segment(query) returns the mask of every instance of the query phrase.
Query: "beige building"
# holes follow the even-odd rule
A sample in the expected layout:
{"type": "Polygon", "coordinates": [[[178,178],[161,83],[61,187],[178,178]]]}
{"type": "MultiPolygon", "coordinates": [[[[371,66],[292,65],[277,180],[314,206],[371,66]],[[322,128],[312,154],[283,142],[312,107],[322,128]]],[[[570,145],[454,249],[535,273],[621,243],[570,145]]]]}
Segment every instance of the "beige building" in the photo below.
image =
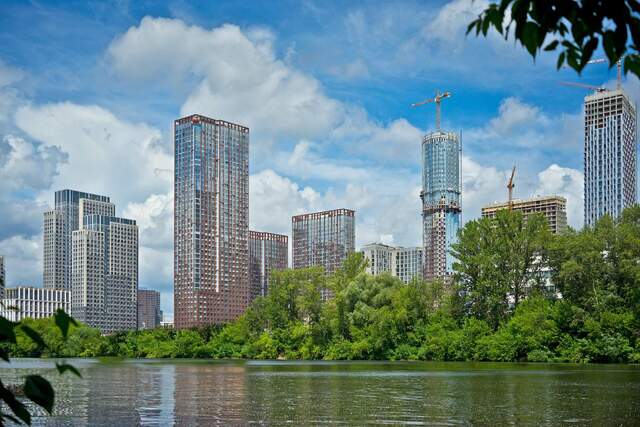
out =
{"type": "MultiPolygon", "coordinates": [[[[525,220],[527,219],[528,215],[536,213],[542,213],[547,220],[549,225],[549,229],[556,235],[565,231],[567,226],[566,205],[566,199],[563,197],[555,196],[539,196],[527,199],[516,199],[512,201],[512,211],[522,212],[525,220]]],[[[510,203],[506,202],[501,202],[488,205],[482,208],[481,216],[484,217],[494,218],[499,210],[508,209],[510,203]]]]}
{"type": "Polygon", "coordinates": [[[367,272],[374,275],[386,272],[406,283],[408,283],[416,277],[421,276],[423,264],[423,248],[419,247],[396,247],[387,245],[380,243],[370,243],[362,247],[361,252],[368,261],[367,272]]]}
{"type": "Polygon", "coordinates": [[[27,286],[19,286],[14,288],[7,288],[0,308],[0,315],[11,321],[17,322],[25,318],[39,319],[51,316],[60,308],[69,313],[70,295],[69,291],[52,289],[39,288],[27,286]]]}

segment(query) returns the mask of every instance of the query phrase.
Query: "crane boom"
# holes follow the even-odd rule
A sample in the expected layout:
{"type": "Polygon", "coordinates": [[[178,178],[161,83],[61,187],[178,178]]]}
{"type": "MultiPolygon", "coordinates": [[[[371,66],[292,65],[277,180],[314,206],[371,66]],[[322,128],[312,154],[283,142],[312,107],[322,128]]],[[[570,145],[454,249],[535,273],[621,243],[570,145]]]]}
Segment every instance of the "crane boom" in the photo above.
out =
{"type": "Polygon", "coordinates": [[[509,181],[507,185],[508,191],[508,210],[511,211],[513,203],[512,202],[512,192],[515,185],[514,186],[513,180],[515,173],[516,167],[514,164],[512,171],[509,181]]]}
{"type": "Polygon", "coordinates": [[[574,82],[560,82],[561,85],[579,87],[593,90],[597,92],[602,92],[606,91],[606,88],[601,86],[595,86],[587,84],[580,83],[574,82]]]}
{"type": "Polygon", "coordinates": [[[434,98],[430,98],[423,101],[412,104],[411,103],[411,107],[416,107],[430,103],[436,103],[436,128],[439,132],[440,129],[441,117],[441,110],[440,104],[443,99],[451,97],[452,93],[447,91],[443,93],[440,93],[439,90],[436,90],[436,95],[434,98]]]}

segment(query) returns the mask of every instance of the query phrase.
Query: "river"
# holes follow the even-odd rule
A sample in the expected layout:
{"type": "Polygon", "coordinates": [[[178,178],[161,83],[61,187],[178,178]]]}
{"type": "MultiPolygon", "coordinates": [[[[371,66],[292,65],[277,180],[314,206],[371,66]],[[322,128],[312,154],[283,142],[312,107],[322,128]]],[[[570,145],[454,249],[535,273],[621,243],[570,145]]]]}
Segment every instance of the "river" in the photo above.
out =
{"type": "Polygon", "coordinates": [[[33,425],[114,426],[143,425],[309,425],[330,424],[353,425],[375,424],[398,425],[586,425],[640,425],[640,366],[543,364],[400,362],[318,362],[76,359],[68,360],[83,373],[80,379],[68,373],[61,377],[55,372],[53,359],[13,359],[11,364],[0,364],[0,375],[5,384],[18,382],[20,376],[31,373],[43,374],[52,381],[57,392],[54,416],[36,416],[33,425]]]}

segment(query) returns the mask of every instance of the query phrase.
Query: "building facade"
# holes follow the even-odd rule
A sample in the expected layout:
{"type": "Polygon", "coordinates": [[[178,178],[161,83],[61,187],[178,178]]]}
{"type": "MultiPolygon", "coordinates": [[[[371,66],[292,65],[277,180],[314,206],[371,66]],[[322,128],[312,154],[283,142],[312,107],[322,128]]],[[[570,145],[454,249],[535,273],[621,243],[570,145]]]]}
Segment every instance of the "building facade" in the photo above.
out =
{"type": "Polygon", "coordinates": [[[72,232],[72,266],[71,313],[73,317],[93,327],[98,328],[104,333],[137,329],[138,255],[138,228],[134,220],[96,214],[84,215],[82,229],[72,232]]]}
{"type": "Polygon", "coordinates": [[[66,189],[55,192],[54,209],[44,213],[43,244],[43,286],[48,289],[58,289],[71,290],[72,250],[72,233],[80,228],[82,221],[82,216],[91,213],[100,213],[111,216],[115,215],[115,206],[110,203],[109,197],[66,189]]]}
{"type": "Polygon", "coordinates": [[[405,283],[411,282],[414,278],[422,276],[423,269],[422,265],[423,261],[423,249],[420,247],[397,247],[386,245],[379,243],[372,243],[362,247],[362,252],[364,256],[368,261],[368,265],[366,271],[371,274],[375,275],[387,272],[393,276],[398,278],[405,283]]]}
{"type": "Polygon", "coordinates": [[[276,270],[282,270],[288,268],[288,236],[266,232],[249,231],[249,267],[251,298],[252,300],[259,296],[266,296],[269,288],[269,279],[271,271],[276,270]]]}
{"type": "Polygon", "coordinates": [[[160,309],[160,292],[154,290],[144,289],[138,289],[137,306],[137,326],[138,330],[147,329],[153,329],[160,326],[160,322],[162,321],[162,313],[160,309]]]}
{"type": "Polygon", "coordinates": [[[429,280],[438,278],[443,279],[448,278],[452,273],[453,257],[449,252],[451,246],[457,239],[457,233],[460,227],[461,217],[461,205],[460,201],[461,187],[460,162],[461,150],[460,135],[451,132],[435,131],[424,136],[422,143],[423,178],[421,195],[422,205],[424,258],[423,273],[425,278],[429,280]]]}
{"type": "Polygon", "coordinates": [[[584,203],[585,225],[592,226],[606,213],[617,219],[623,209],[636,203],[637,167],[636,139],[637,125],[636,108],[627,94],[621,89],[617,89],[594,93],[585,97],[584,156],[584,203]]]}
{"type": "MultiPolygon", "coordinates": [[[[543,214],[549,225],[549,230],[555,234],[563,233],[567,227],[566,201],[565,197],[555,196],[542,196],[526,199],[520,199],[512,200],[511,207],[512,211],[522,212],[525,222],[529,215],[537,213],[543,214]]],[[[509,209],[509,202],[502,202],[488,205],[481,208],[481,216],[484,217],[494,218],[499,210],[509,209]]]]}
{"type": "Polygon", "coordinates": [[[4,264],[4,256],[0,255],[0,299],[4,298],[6,285],[5,267],[4,264]]]}
{"type": "Polygon", "coordinates": [[[233,320],[242,314],[248,305],[250,297],[249,282],[248,226],[249,208],[249,129],[243,126],[198,115],[192,115],[175,121],[174,135],[175,155],[174,184],[174,292],[175,328],[183,328],[201,326],[233,320]]]}
{"type": "Polygon", "coordinates": [[[11,321],[17,322],[25,318],[39,319],[52,316],[58,309],[62,309],[69,314],[70,307],[70,291],[30,287],[28,286],[19,286],[14,288],[7,288],[0,309],[0,315],[11,321]]]}

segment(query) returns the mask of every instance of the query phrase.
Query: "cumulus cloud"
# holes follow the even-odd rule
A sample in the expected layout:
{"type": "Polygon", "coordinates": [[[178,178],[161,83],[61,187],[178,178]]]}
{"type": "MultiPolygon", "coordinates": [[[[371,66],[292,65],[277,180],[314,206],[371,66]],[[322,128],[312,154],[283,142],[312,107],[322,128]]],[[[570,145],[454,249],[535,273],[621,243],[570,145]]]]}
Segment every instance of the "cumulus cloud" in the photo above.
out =
{"type": "Polygon", "coordinates": [[[575,228],[579,228],[583,225],[584,217],[583,190],[584,192],[584,178],[582,172],[574,169],[562,167],[556,164],[552,164],[546,169],[542,171],[538,174],[539,183],[535,191],[538,195],[559,195],[567,198],[567,215],[568,223],[575,228]]]}
{"type": "Polygon", "coordinates": [[[38,236],[29,238],[20,235],[16,235],[5,239],[0,240],[0,253],[5,256],[6,286],[27,285],[39,285],[42,279],[41,242],[41,237],[38,236]]]}

